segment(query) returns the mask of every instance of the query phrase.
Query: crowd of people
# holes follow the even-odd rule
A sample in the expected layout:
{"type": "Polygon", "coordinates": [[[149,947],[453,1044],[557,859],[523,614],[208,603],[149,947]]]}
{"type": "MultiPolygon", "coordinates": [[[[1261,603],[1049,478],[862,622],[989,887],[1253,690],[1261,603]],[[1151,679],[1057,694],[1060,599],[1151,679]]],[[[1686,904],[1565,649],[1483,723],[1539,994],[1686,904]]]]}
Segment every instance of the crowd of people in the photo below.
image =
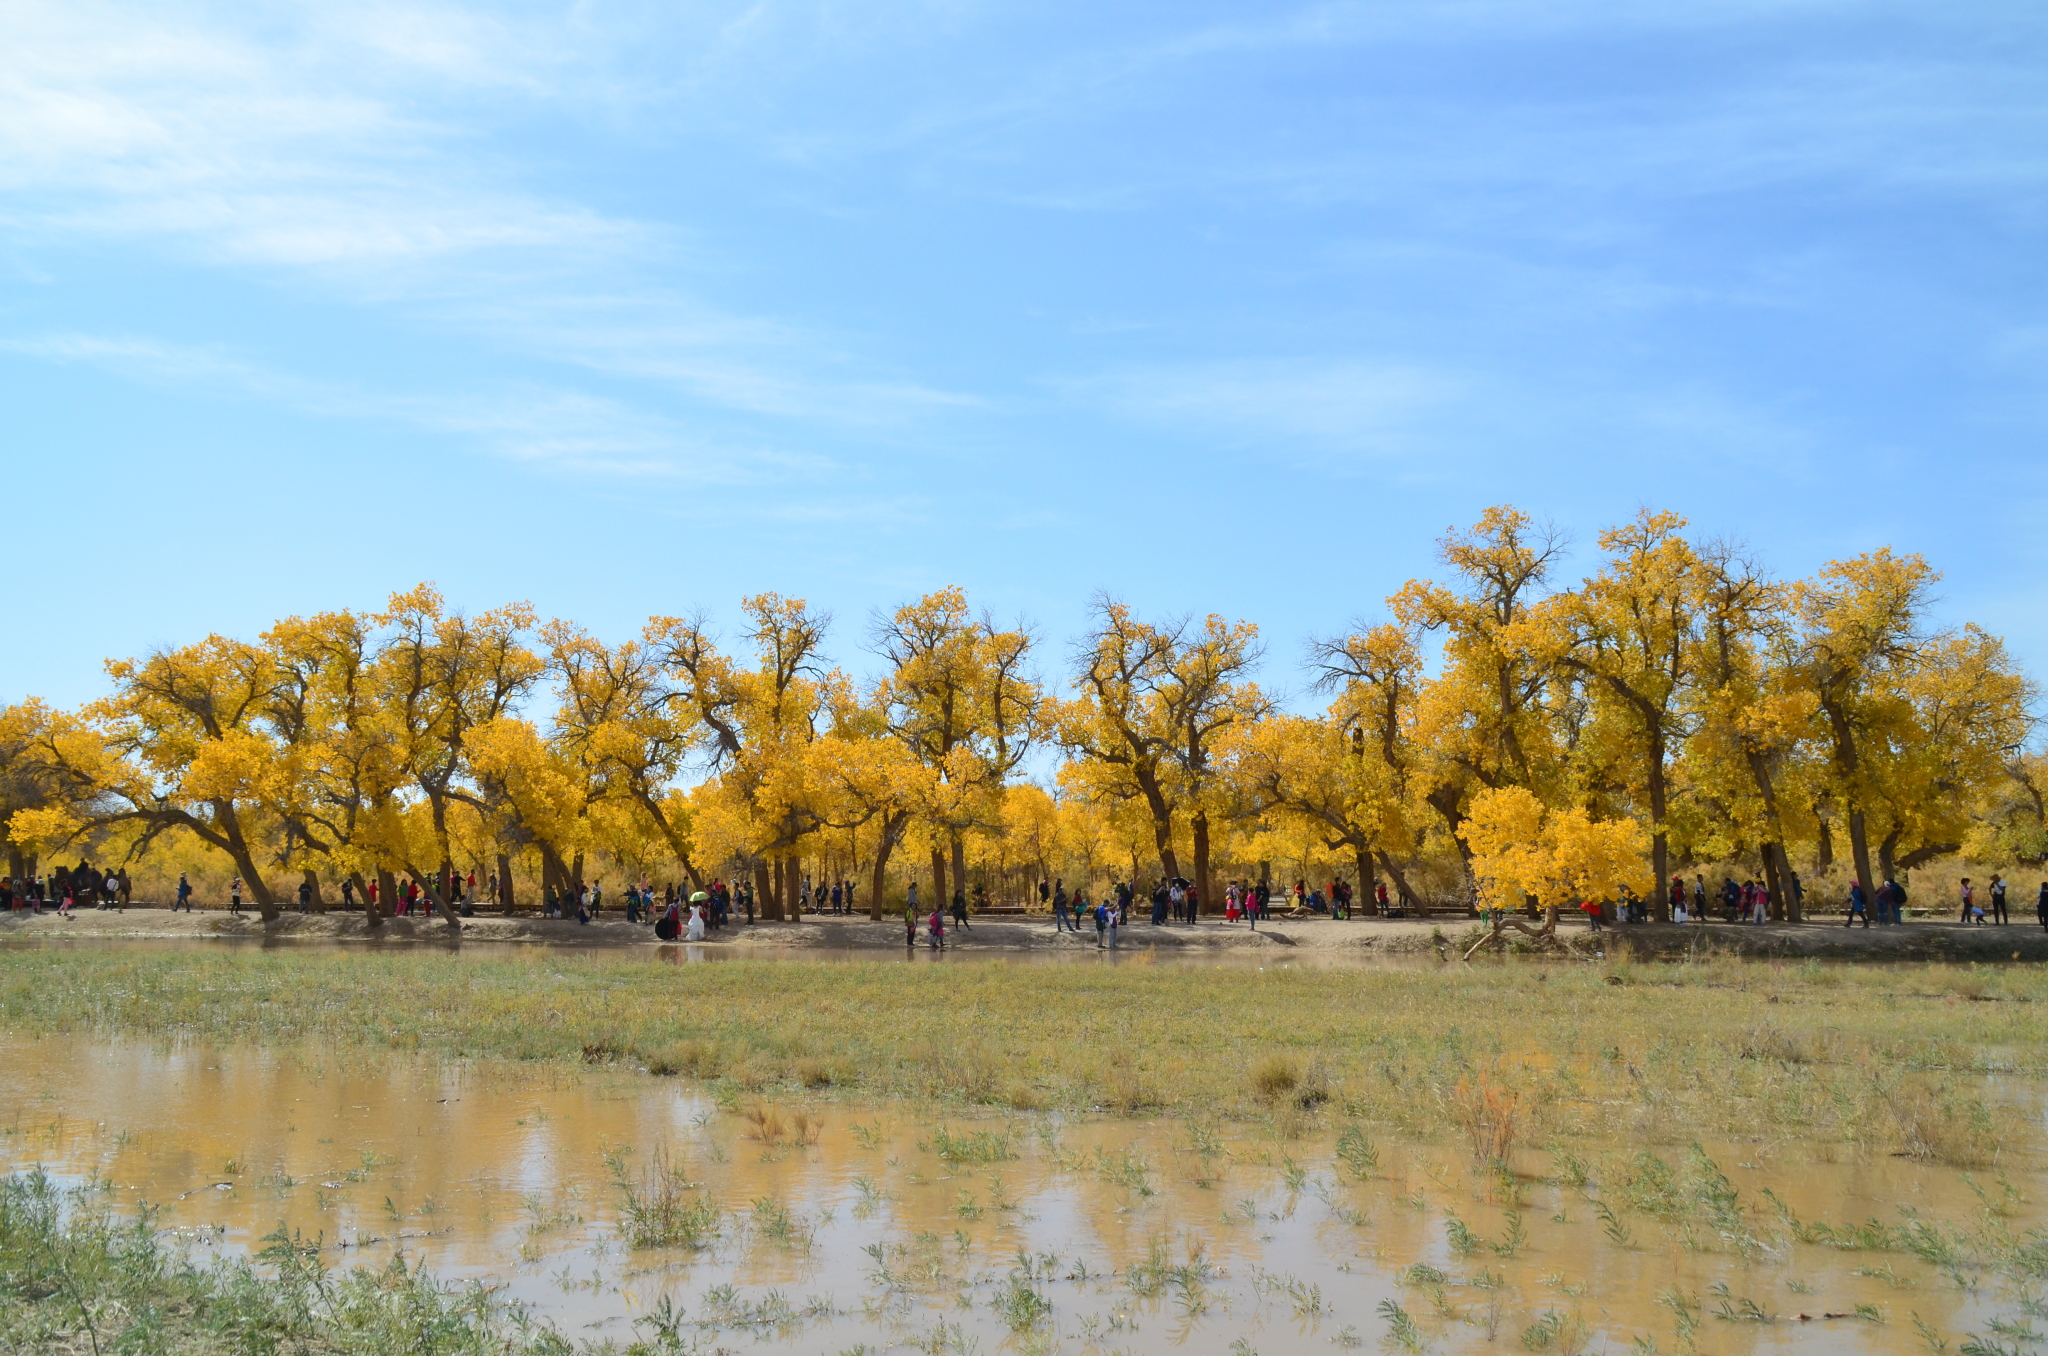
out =
{"type": "Polygon", "coordinates": [[[46,874],[0,877],[0,910],[41,912],[49,906],[59,914],[68,915],[77,907],[125,910],[132,897],[131,881],[125,866],[107,872],[82,859],[73,867],[59,864],[46,874]]]}
{"type": "MultiPolygon", "coordinates": [[[[749,925],[757,919],[754,888],[744,880],[714,880],[695,893],[676,883],[655,887],[644,877],[623,889],[625,921],[653,927],[667,939],[700,940],[743,916],[749,925]]],[[[0,912],[71,913],[75,908],[126,909],[133,889],[125,866],[109,871],[83,861],[39,874],[0,877],[0,912]]],[[[1278,900],[1289,918],[1353,918],[1356,892],[1341,876],[1323,884],[1300,880],[1277,889],[1268,881],[1230,880],[1221,893],[1224,924],[1271,922],[1278,900]]],[[[1067,888],[1062,877],[1037,882],[1039,906],[1051,914],[1057,933],[1094,931],[1099,948],[1115,949],[1137,906],[1139,892],[1131,881],[1112,881],[1100,899],[1091,903],[1086,887],[1067,888]]],[[[1772,918],[1774,900],[1766,881],[1728,877],[1713,891],[1699,874],[1672,876],[1668,888],[1669,917],[1675,924],[1702,924],[1716,915],[1727,923],[1764,925],[1772,918]]],[[[914,878],[905,894],[906,945],[916,946],[921,928],[928,946],[943,951],[948,932],[971,930],[970,915],[988,909],[986,885],[976,884],[970,895],[957,885],[946,904],[934,899],[925,913],[914,878]]],[[[1844,902],[1846,927],[1900,925],[1909,892],[1889,875],[1873,893],[1852,880],[1844,902]]],[[[590,923],[599,919],[606,897],[602,881],[578,884],[550,881],[543,886],[542,917],[590,923]]],[[[1183,877],[1157,880],[1149,895],[1151,925],[1198,925],[1202,904],[1197,884],[1183,877]]],[[[450,872],[435,882],[452,911],[471,917],[480,898],[502,907],[509,888],[494,873],[486,877],[480,894],[477,873],[450,872]]],[[[2008,883],[1995,874],[1981,893],[1969,877],[1960,881],[1959,923],[2006,925],[2008,883]]],[[[799,908],[819,915],[848,916],[856,912],[856,882],[844,877],[814,882],[805,876],[798,886],[799,908]]],[[[1592,928],[1651,922],[1649,902],[1624,887],[1617,899],[1585,902],[1579,906],[1592,928]]],[[[396,881],[387,910],[394,918],[431,912],[434,900],[420,880],[396,881]]],[[[1367,887],[1379,916],[1403,916],[1406,894],[1391,895],[1386,882],[1375,880],[1367,887]]],[[[1803,915],[1805,888],[1793,871],[1782,889],[1794,911],[1803,915]]],[[[180,872],[172,908],[191,911],[194,886],[180,872]]],[[[296,889],[299,912],[310,912],[317,896],[309,878],[296,889]]],[[[358,883],[349,878],[340,887],[344,909],[358,909],[358,883]]],[[[229,909],[240,914],[245,898],[239,875],[229,883],[229,909]]],[[[2040,883],[2036,918],[2048,930],[2048,881],[2040,883]]],[[[381,884],[373,878],[362,885],[365,905],[377,908],[381,884]]]]}

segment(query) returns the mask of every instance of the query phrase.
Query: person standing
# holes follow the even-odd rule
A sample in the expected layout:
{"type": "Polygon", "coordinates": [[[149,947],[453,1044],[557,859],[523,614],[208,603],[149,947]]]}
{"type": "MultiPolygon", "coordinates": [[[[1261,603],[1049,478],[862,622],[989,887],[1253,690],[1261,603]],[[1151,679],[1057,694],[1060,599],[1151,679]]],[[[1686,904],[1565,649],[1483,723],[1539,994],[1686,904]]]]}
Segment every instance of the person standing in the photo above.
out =
{"type": "Polygon", "coordinates": [[[968,928],[968,908],[966,895],[963,889],[956,883],[952,896],[951,907],[952,918],[957,926],[964,930],[968,928]]]}
{"type": "Polygon", "coordinates": [[[904,917],[906,929],[906,946],[914,948],[918,924],[918,887],[914,878],[907,887],[904,917]]]}
{"type": "Polygon", "coordinates": [[[2000,925],[2006,925],[2008,921],[2007,908],[2007,885],[1998,874],[1992,877],[1989,891],[1991,902],[1991,915],[1993,923],[2000,925]]]}
{"type": "Polygon", "coordinates": [[[2045,931],[2048,930],[2048,881],[2042,881],[2037,899],[2037,917],[2045,931]]]}
{"type": "Polygon", "coordinates": [[[1093,912],[1093,920],[1097,936],[1097,949],[1105,949],[1105,940],[1108,928],[1109,910],[1109,903],[1105,901],[1097,904],[1093,912]]]}
{"type": "Polygon", "coordinates": [[[1959,891],[1960,897],[1960,922],[1966,925],[1971,923],[1975,905],[1973,884],[1969,878],[1963,878],[1960,883],[1959,891]]]}
{"type": "Polygon", "coordinates": [[[298,911],[302,914],[309,914],[313,890],[310,882],[302,878],[297,890],[298,904],[298,911]]]}
{"type": "Polygon", "coordinates": [[[1861,919],[1866,930],[1870,927],[1866,894],[1860,881],[1852,881],[1848,895],[1848,914],[1844,928],[1853,927],[1857,919],[1861,919]]]}
{"type": "Polygon", "coordinates": [[[243,884],[240,877],[236,876],[231,881],[231,912],[237,915],[241,914],[243,884]]]}
{"type": "MultiPolygon", "coordinates": [[[[190,901],[193,889],[185,873],[181,872],[179,876],[174,898],[173,912],[182,909],[189,913],[191,909],[190,901]]],[[[2044,886],[2044,890],[2048,890],[2048,886],[2044,886]]]]}
{"type": "Polygon", "coordinates": [[[945,915],[936,905],[926,921],[928,940],[930,949],[935,952],[943,951],[945,944],[945,915]]]}
{"type": "Polygon", "coordinates": [[[1056,931],[1070,930],[1078,931],[1078,925],[1071,921],[1069,915],[1069,897],[1062,880],[1058,884],[1052,895],[1052,907],[1056,924],[1056,931]]]}

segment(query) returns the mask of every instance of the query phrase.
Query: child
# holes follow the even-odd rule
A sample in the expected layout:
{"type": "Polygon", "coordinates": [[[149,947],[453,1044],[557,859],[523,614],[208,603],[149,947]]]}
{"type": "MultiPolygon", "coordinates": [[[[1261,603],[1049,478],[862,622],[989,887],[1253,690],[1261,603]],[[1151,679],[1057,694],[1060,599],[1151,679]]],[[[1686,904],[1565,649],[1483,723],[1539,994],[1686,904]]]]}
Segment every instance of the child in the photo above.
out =
{"type": "Polygon", "coordinates": [[[944,914],[935,907],[926,922],[930,948],[936,952],[944,949],[945,922],[944,914]]]}

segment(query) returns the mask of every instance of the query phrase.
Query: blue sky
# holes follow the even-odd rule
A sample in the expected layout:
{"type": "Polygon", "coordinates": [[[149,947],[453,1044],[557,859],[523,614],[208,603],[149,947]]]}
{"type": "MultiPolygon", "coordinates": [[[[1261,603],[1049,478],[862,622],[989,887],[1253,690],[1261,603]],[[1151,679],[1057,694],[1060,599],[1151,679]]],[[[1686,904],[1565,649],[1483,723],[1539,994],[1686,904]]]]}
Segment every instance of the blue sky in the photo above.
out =
{"type": "Polygon", "coordinates": [[[518,598],[621,638],[645,619],[777,589],[833,610],[838,653],[856,666],[867,614],[948,582],[1043,629],[1057,661],[1099,587],[1153,614],[1213,610],[1261,622],[1283,687],[1309,634],[1331,631],[1431,566],[1434,538],[1505,501],[1571,528],[1587,570],[1596,531],[1646,505],[1683,510],[1702,532],[1742,538],[1786,575],[1884,543],[1925,552],[1945,573],[1944,616],[1984,622],[2048,674],[2042,519],[2048,394],[2048,7],[1815,0],[1381,0],[1377,3],[592,3],[503,5],[13,1],[0,9],[0,430],[12,582],[0,693],[76,701],[101,691],[99,660],[327,607],[366,607],[423,578],[472,610],[518,598]]]}

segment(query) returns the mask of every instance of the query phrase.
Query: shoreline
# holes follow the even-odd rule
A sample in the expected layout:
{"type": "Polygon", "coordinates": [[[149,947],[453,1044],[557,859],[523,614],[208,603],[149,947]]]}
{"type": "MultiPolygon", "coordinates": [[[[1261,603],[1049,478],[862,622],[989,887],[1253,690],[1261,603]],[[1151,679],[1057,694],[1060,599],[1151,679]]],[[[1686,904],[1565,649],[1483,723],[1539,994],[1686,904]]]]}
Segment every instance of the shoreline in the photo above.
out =
{"type": "MultiPolygon", "coordinates": [[[[387,919],[373,930],[360,912],[286,913],[266,925],[252,909],[239,916],[220,909],[190,913],[134,906],[125,911],[81,910],[64,919],[53,912],[0,914],[0,942],[17,939],[244,941],[352,944],[515,944],[608,949],[698,945],[737,956],[788,957],[815,951],[887,953],[904,950],[899,920],[809,915],[803,921],[730,924],[701,943],[661,943],[648,927],[615,916],[586,925],[567,920],[481,915],[464,920],[459,932],[434,917],[387,919]]],[[[1873,961],[2048,961],[2048,931],[2031,920],[2001,926],[1915,921],[1892,927],[1851,929],[1831,922],[1755,925],[1715,923],[1621,925],[1596,933],[1574,920],[1563,920],[1553,948],[1512,947],[1516,955],[1588,958],[1622,946],[1645,960],[1723,954],[1763,959],[1799,958],[1873,961]]],[[[1318,918],[1264,922],[1255,932],[1242,923],[1138,924],[1123,929],[1119,951],[1297,954],[1330,959],[1441,955],[1454,959],[1478,934],[1474,919],[1402,920],[1318,918]]],[[[1095,951],[1093,934],[1060,933],[1049,920],[998,916],[948,930],[948,949],[958,952],[1039,953],[1095,951]]]]}

